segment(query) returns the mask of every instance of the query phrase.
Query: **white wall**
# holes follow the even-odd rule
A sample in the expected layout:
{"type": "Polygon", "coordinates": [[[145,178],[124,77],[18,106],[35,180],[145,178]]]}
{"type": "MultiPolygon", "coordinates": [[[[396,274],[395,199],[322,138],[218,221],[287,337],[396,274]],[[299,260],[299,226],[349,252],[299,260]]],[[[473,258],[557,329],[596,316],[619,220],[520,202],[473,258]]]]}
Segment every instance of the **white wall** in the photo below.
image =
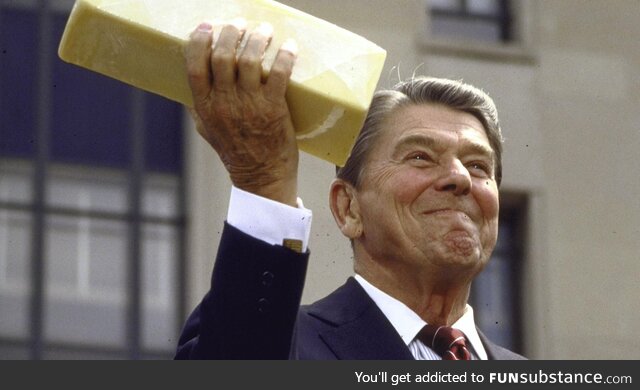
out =
{"type": "MultiPolygon", "coordinates": [[[[398,79],[394,66],[399,66],[402,79],[410,76],[417,67],[417,73],[462,79],[485,89],[497,101],[505,138],[503,191],[524,191],[530,195],[529,233],[524,278],[525,347],[528,357],[552,359],[636,358],[640,340],[633,330],[640,322],[640,241],[640,175],[634,170],[640,149],[640,9],[636,0],[586,1],[578,0],[522,2],[525,46],[511,50],[490,50],[438,44],[419,38],[424,30],[424,2],[420,0],[348,0],[336,1],[286,0],[288,4],[361,34],[388,50],[387,64],[379,86],[390,86],[398,79]]],[[[189,305],[196,305],[208,288],[210,272],[228,200],[229,182],[213,153],[192,130],[189,137],[190,275],[189,305]]],[[[303,154],[300,171],[300,195],[314,214],[311,245],[313,252],[303,301],[310,302],[325,295],[343,282],[351,272],[351,251],[332,221],[327,205],[328,186],[333,176],[333,166],[303,154]]]]}
{"type": "Polygon", "coordinates": [[[552,342],[548,351],[550,357],[589,358],[637,358],[640,338],[635,330],[640,322],[640,245],[638,239],[640,231],[640,175],[635,170],[640,148],[640,26],[640,7],[637,1],[573,1],[544,1],[539,10],[539,69],[537,73],[535,95],[541,111],[540,128],[544,141],[544,169],[548,222],[546,226],[549,235],[546,286],[549,290],[549,315],[547,325],[552,342]]]}

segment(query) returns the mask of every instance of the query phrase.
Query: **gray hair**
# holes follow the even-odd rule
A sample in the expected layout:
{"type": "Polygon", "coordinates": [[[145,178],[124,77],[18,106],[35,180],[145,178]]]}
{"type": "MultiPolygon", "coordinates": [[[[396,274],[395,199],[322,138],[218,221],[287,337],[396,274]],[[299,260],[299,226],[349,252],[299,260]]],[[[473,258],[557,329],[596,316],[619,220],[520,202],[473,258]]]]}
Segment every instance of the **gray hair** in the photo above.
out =
{"type": "Polygon", "coordinates": [[[410,105],[430,103],[438,104],[473,115],[483,126],[495,155],[495,177],[499,187],[502,177],[502,136],[495,104],[491,98],[483,91],[471,85],[454,80],[426,77],[417,77],[397,84],[390,90],[376,91],[363,126],[345,166],[337,169],[337,177],[346,181],[358,188],[360,187],[362,174],[368,154],[382,132],[385,119],[398,109],[410,105]]]}

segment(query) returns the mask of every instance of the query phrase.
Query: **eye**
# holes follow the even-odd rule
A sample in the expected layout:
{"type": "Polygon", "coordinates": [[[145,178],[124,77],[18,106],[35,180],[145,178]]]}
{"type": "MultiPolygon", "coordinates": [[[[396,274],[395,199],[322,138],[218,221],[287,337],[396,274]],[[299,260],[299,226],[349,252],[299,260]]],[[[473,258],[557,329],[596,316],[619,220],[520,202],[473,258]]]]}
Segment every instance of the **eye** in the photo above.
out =
{"type": "Polygon", "coordinates": [[[407,155],[406,159],[405,160],[416,163],[416,162],[420,163],[421,162],[430,162],[434,161],[432,159],[426,152],[419,151],[417,152],[413,152],[407,155]]]}
{"type": "Polygon", "coordinates": [[[491,176],[492,174],[492,169],[491,165],[485,162],[479,161],[474,161],[466,165],[469,170],[473,173],[477,174],[481,174],[483,176],[491,176]]]}

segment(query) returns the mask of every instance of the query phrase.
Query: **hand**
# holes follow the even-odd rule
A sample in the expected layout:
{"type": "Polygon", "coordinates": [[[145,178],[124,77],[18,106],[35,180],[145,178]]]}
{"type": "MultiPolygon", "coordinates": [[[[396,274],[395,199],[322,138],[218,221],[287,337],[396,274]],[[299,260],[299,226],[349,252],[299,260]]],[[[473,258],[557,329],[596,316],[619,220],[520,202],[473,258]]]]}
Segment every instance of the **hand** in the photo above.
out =
{"type": "Polygon", "coordinates": [[[246,44],[238,56],[237,51],[246,29],[242,24],[223,26],[217,41],[213,42],[211,25],[203,23],[191,35],[186,50],[188,76],[195,106],[191,111],[199,133],[216,151],[230,175],[231,180],[236,187],[273,200],[296,206],[297,188],[298,151],[294,128],[285,98],[286,89],[296,57],[297,47],[293,41],[287,41],[282,45],[266,79],[262,73],[262,60],[266,49],[270,43],[273,29],[264,23],[250,33],[246,44]]]}

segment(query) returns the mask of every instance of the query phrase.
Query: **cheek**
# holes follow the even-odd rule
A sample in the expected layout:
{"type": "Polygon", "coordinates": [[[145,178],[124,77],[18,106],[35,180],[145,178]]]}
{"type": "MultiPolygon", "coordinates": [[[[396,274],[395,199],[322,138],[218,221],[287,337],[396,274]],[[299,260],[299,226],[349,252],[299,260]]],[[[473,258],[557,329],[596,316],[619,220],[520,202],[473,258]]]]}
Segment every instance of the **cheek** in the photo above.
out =
{"type": "Polygon", "coordinates": [[[408,205],[414,202],[429,185],[429,180],[424,173],[418,170],[406,169],[406,167],[391,165],[383,166],[372,166],[367,173],[367,181],[369,185],[367,189],[373,191],[379,197],[378,201],[388,207],[393,203],[397,205],[408,205]]]}
{"type": "Polygon", "coordinates": [[[393,192],[398,203],[406,205],[412,204],[430,185],[431,181],[424,173],[408,171],[394,178],[393,182],[391,184],[393,192]]]}
{"type": "Polygon", "coordinates": [[[489,185],[482,181],[482,185],[475,187],[475,197],[483,215],[484,220],[488,222],[495,221],[496,226],[499,215],[499,194],[495,183],[489,182],[489,185]]]}
{"type": "Polygon", "coordinates": [[[485,251],[491,252],[496,244],[498,232],[499,206],[499,197],[497,187],[491,183],[487,184],[483,182],[483,186],[480,188],[476,187],[476,200],[482,213],[484,223],[481,232],[481,238],[485,251]]]}

